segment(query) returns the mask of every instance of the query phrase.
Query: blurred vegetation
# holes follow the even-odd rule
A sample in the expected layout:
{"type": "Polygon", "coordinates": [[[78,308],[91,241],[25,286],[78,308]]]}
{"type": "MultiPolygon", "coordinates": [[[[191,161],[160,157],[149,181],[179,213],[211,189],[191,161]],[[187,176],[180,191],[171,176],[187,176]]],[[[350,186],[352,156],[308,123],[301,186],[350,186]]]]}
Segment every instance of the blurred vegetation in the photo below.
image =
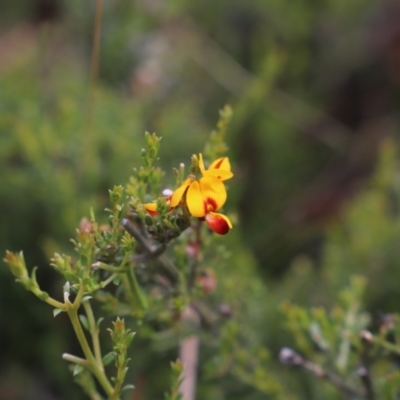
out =
{"type": "MultiPolygon", "coordinates": [[[[161,2],[109,0],[104,1],[98,83],[91,95],[89,84],[95,2],[33,0],[29,2],[7,0],[0,3],[0,209],[0,252],[23,249],[28,264],[40,266],[38,278],[49,293],[59,293],[59,279],[45,266],[52,252],[72,248],[68,241],[82,216],[88,215],[90,206],[100,213],[107,205],[109,188],[126,182],[144,144],[143,132],[154,131],[163,138],[161,160],[167,170],[202,147],[217,118],[217,111],[226,103],[233,105],[234,117],[228,139],[235,168],[235,182],[231,184],[229,210],[238,210],[239,223],[223,242],[231,253],[229,261],[217,267],[219,286],[215,307],[226,301],[235,318],[228,322],[220,343],[211,335],[204,337],[198,398],[257,400],[263,398],[336,399],[347,397],[311,373],[281,366],[277,358],[281,347],[290,347],[318,365],[331,369],[337,335],[328,351],[313,340],[325,316],[322,311],[308,311],[309,307],[325,307],[328,314],[341,307],[344,313],[352,302],[339,303],[337,294],[347,288],[354,273],[367,279],[363,294],[357,298],[360,315],[369,317],[353,327],[355,336],[366,327],[373,332],[383,332],[381,317],[398,311],[398,177],[397,144],[399,112],[399,8],[392,2],[329,0],[230,2],[181,1],[161,2]],[[381,158],[376,171],[378,151],[385,137],[381,158]],[[303,345],[299,341],[300,328],[305,330],[303,345]],[[296,312],[305,317],[302,323],[296,322],[296,312]],[[286,318],[293,333],[284,327],[286,318]]],[[[74,346],[65,319],[54,319],[45,305],[34,301],[18,287],[5,269],[0,267],[0,388],[0,399],[43,398],[79,399],[80,394],[58,354],[74,346]]],[[[172,347],[141,338],[133,352],[132,377],[148,399],[161,399],[169,384],[169,361],[177,357],[172,347]]],[[[355,385],[361,346],[359,342],[346,371],[355,385]]],[[[383,377],[398,361],[377,361],[377,376],[383,377]]],[[[377,398],[395,398],[389,388],[386,396],[382,390],[377,398]]]]}

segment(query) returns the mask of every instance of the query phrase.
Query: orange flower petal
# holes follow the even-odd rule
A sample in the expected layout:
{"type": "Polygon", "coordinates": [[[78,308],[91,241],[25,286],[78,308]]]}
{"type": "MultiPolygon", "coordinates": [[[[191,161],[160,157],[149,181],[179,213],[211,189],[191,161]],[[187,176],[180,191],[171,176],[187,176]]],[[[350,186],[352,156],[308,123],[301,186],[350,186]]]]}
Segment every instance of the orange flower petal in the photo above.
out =
{"type": "Polygon", "coordinates": [[[232,229],[232,224],[228,217],[222,214],[211,212],[209,212],[205,217],[206,222],[210,228],[211,229],[215,232],[219,234],[224,235],[229,232],[230,229],[232,229]]]}
{"type": "Polygon", "coordinates": [[[147,212],[151,215],[157,215],[157,204],[154,202],[150,203],[143,204],[147,212]]]}
{"type": "Polygon", "coordinates": [[[187,179],[179,188],[175,190],[170,199],[170,204],[173,208],[177,206],[180,202],[186,190],[190,185],[191,184],[191,180],[189,179],[187,179]]]}
{"type": "Polygon", "coordinates": [[[190,185],[186,195],[186,201],[189,211],[193,216],[198,217],[204,217],[206,213],[205,203],[205,199],[200,188],[200,184],[198,181],[194,181],[190,185]]]}

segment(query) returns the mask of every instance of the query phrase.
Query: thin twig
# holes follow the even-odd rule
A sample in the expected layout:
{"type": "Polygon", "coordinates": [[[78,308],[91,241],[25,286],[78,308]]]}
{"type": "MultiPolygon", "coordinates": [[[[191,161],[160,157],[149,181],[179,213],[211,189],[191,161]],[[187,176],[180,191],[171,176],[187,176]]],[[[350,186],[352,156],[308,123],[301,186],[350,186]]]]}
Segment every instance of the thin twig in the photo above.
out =
{"type": "Polygon", "coordinates": [[[154,246],[150,240],[144,236],[138,228],[132,223],[127,219],[123,219],[121,222],[124,227],[129,234],[136,239],[138,243],[142,246],[148,258],[145,258],[140,261],[140,259],[136,258],[139,255],[135,255],[132,259],[133,262],[142,262],[147,261],[154,258],[158,258],[158,261],[161,265],[168,273],[170,277],[175,283],[179,278],[179,272],[168,257],[164,254],[163,254],[167,247],[163,244],[158,246],[154,246]]]}
{"type": "Polygon", "coordinates": [[[365,389],[366,393],[366,400],[375,400],[375,396],[374,392],[371,378],[369,369],[364,366],[362,366],[358,368],[357,373],[358,374],[365,389]]]}
{"type": "Polygon", "coordinates": [[[138,241],[142,246],[144,250],[149,256],[153,256],[155,254],[159,255],[165,250],[165,246],[164,245],[158,246],[157,247],[153,246],[151,242],[145,237],[143,235],[137,227],[127,219],[123,219],[121,223],[128,233],[138,241]]]}
{"type": "Polygon", "coordinates": [[[321,366],[306,359],[305,359],[292,349],[286,347],[281,349],[279,356],[281,363],[288,365],[295,366],[299,366],[311,372],[316,376],[321,379],[323,379],[330,383],[338,389],[344,394],[350,396],[362,399],[364,398],[364,395],[356,389],[344,382],[340,377],[333,373],[322,368],[321,366]]]}

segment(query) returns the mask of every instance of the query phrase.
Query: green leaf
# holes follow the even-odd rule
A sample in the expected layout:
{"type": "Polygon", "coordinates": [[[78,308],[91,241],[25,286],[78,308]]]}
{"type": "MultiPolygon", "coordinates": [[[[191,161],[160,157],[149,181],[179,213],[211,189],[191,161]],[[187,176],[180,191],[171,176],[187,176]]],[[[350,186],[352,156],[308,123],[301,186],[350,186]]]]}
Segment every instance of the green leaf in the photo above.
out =
{"type": "Polygon", "coordinates": [[[36,272],[38,268],[39,267],[34,267],[31,273],[31,277],[30,278],[33,285],[39,287],[38,283],[37,282],[36,276],[36,272]]]}
{"type": "Polygon", "coordinates": [[[84,296],[81,301],[81,303],[83,303],[93,298],[92,296],[84,296]]]}
{"type": "Polygon", "coordinates": [[[130,332],[126,337],[126,346],[129,347],[132,341],[132,340],[136,333],[134,332],[130,332]]]}
{"type": "Polygon", "coordinates": [[[84,328],[88,331],[90,331],[90,328],[88,320],[86,316],[82,314],[78,316],[80,317],[79,318],[84,328]]]}
{"type": "Polygon", "coordinates": [[[53,312],[53,317],[56,317],[58,315],[62,312],[64,311],[61,309],[54,309],[53,312]]]}
{"type": "Polygon", "coordinates": [[[109,365],[110,363],[116,359],[117,355],[117,353],[113,351],[106,354],[102,359],[104,367],[105,366],[109,365]]]}
{"type": "Polygon", "coordinates": [[[96,323],[97,329],[99,329],[100,325],[104,319],[103,317],[102,317],[98,319],[96,323]]]}
{"type": "Polygon", "coordinates": [[[113,284],[117,286],[120,284],[120,279],[121,278],[117,277],[113,280],[113,284]]]}
{"type": "Polygon", "coordinates": [[[124,385],[121,390],[121,392],[125,391],[126,390],[132,390],[136,387],[135,386],[131,384],[126,384],[128,385],[124,385]]]}
{"type": "Polygon", "coordinates": [[[82,365],[76,364],[73,371],[73,376],[75,376],[82,372],[84,369],[84,367],[82,365]]]}
{"type": "Polygon", "coordinates": [[[77,280],[75,274],[74,274],[70,272],[65,272],[64,275],[65,278],[73,282],[77,280]]]}
{"type": "Polygon", "coordinates": [[[94,222],[95,220],[95,216],[94,211],[92,206],[90,209],[90,220],[94,222]]]}

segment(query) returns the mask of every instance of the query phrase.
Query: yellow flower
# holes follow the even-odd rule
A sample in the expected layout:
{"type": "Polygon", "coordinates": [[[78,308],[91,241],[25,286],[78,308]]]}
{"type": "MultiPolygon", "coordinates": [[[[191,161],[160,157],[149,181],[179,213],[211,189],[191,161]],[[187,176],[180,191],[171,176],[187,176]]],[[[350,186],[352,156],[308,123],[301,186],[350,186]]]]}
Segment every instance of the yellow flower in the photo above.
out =
{"type": "Polygon", "coordinates": [[[147,213],[154,216],[158,214],[157,209],[157,203],[155,202],[150,202],[152,203],[148,203],[144,204],[145,210],[146,208],[147,213]]]}
{"type": "MultiPolygon", "coordinates": [[[[170,195],[167,196],[167,204],[173,209],[179,205],[186,194],[185,201],[190,214],[205,221],[212,230],[220,234],[226,234],[232,227],[231,221],[225,215],[215,212],[223,206],[227,198],[227,193],[223,181],[233,177],[229,160],[227,157],[220,158],[213,162],[208,169],[205,169],[203,158],[201,152],[199,155],[199,169],[203,176],[197,181],[194,176],[189,177],[183,184],[170,195]]],[[[151,215],[157,215],[157,206],[155,201],[144,205],[147,212],[151,215]]]]}
{"type": "Polygon", "coordinates": [[[223,181],[229,179],[234,176],[232,172],[231,173],[231,168],[229,160],[227,157],[220,158],[213,162],[207,170],[205,170],[203,158],[201,152],[199,155],[199,167],[201,172],[203,176],[210,176],[215,177],[223,181]]]}
{"type": "MultiPolygon", "coordinates": [[[[156,201],[152,201],[154,202],[144,204],[144,208],[145,208],[148,214],[153,215],[153,216],[158,215],[157,207],[157,203],[156,201]]],[[[162,191],[162,195],[165,197],[167,206],[170,206],[170,199],[173,193],[173,192],[171,189],[167,188],[162,191]]]]}
{"type": "Polygon", "coordinates": [[[186,204],[191,215],[205,220],[211,229],[217,233],[222,234],[226,234],[232,226],[229,218],[222,214],[214,212],[223,206],[227,198],[227,194],[225,186],[222,181],[231,178],[233,175],[230,169],[230,164],[228,158],[221,158],[213,162],[207,170],[205,170],[203,159],[201,154],[199,154],[199,167],[203,176],[199,181],[189,177],[173,194],[170,200],[170,204],[173,208],[179,205],[186,192],[186,204]]]}

